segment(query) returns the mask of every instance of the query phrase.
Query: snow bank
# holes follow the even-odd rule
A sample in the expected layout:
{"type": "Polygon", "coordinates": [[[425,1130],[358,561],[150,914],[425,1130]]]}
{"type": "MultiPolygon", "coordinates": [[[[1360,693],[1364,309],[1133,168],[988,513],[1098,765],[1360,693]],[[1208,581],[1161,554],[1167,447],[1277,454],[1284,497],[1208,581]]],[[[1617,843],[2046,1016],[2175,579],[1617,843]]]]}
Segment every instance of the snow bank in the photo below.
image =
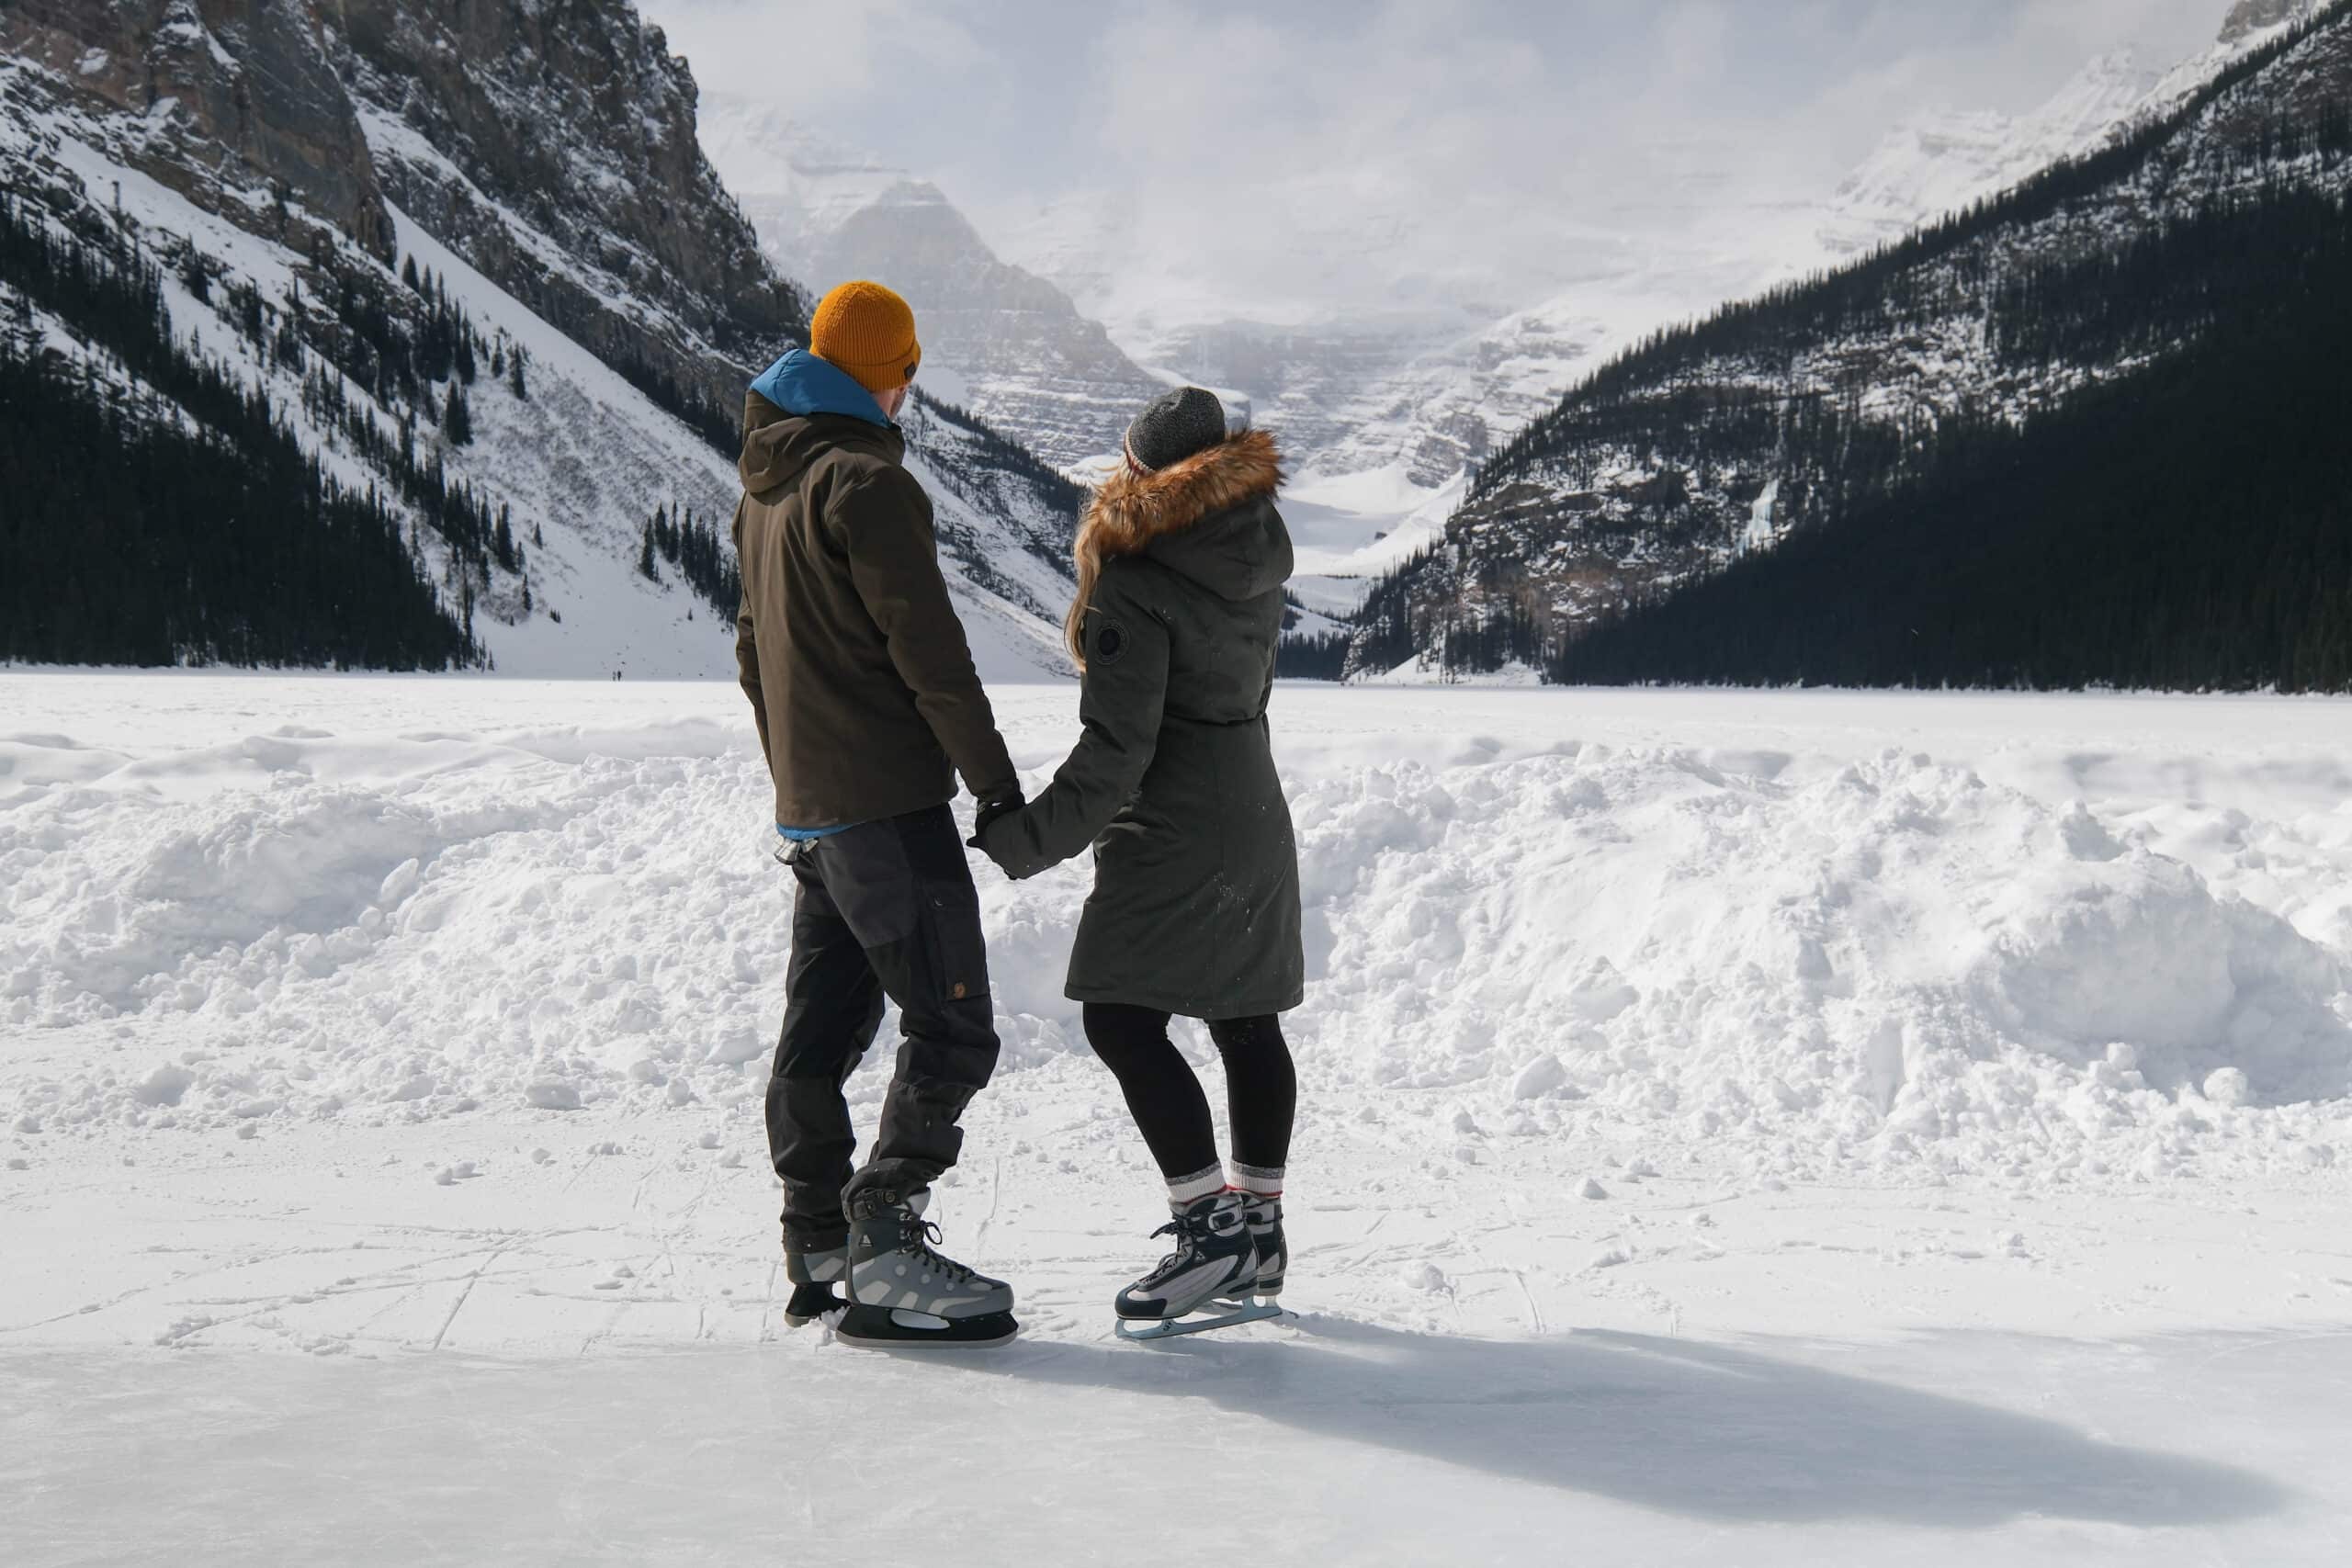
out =
{"type": "Polygon", "coordinates": [[[1309,1024],[1323,1056],[1346,1075],[1398,1086],[1509,1085],[1518,1099],[1579,1103],[1614,1122],[1679,1124],[1691,1137],[1749,1136],[1812,1159],[1928,1160],[1952,1166],[2097,1158],[2106,1145],[2188,1131],[2259,1136],[2258,1121],[2202,1102],[2199,1087],[2218,1072],[2241,1074],[2251,1105],[2341,1097],[2352,1079],[2344,962],[2278,915],[2214,894],[2188,864],[2114,840],[2080,805],[2061,813],[1960,767],[1895,751],[1801,785],[1723,771],[1686,750],[1578,746],[1561,755],[1436,771],[1414,762],[1355,770],[1295,785],[1317,989],[1309,1024]]]}
{"type": "MultiPolygon", "coordinates": [[[[2352,1072],[2342,907],[2277,890],[2342,885],[2346,838],[2295,829],[2302,870],[2242,847],[2207,869],[2278,894],[2270,908],[2222,889],[2192,863],[2213,829],[2166,826],[2160,812],[2047,798],[1914,750],[1809,766],[1785,751],[1581,742],[1335,735],[1286,748],[1306,902],[1311,1000],[1291,1025],[1310,1094],[1426,1096],[1521,1134],[1713,1140],[1770,1172],[2037,1170],[2143,1178],[2217,1162],[2266,1169],[2329,1163],[2352,1072]]],[[[315,727],[134,759],[51,733],[7,737],[0,752],[0,1118],[54,1135],[126,1125],[229,1130],[277,1117],[409,1122],[476,1111],[642,1113],[757,1100],[788,953],[789,890],[759,816],[768,788],[746,725],[685,717],[530,730],[331,734],[315,727]]],[[[1007,1073],[1083,1050],[1060,980],[1089,873],[1074,865],[1018,887],[981,876],[1007,1073]]],[[[1010,706],[1021,759],[1056,758],[1070,729],[1065,691],[1010,706]]],[[[1311,731],[1320,698],[1284,690],[1311,731]]],[[[355,702],[381,703],[387,688],[354,683],[355,702]]],[[[2261,827],[2235,812],[2239,845],[2261,827]]]]}

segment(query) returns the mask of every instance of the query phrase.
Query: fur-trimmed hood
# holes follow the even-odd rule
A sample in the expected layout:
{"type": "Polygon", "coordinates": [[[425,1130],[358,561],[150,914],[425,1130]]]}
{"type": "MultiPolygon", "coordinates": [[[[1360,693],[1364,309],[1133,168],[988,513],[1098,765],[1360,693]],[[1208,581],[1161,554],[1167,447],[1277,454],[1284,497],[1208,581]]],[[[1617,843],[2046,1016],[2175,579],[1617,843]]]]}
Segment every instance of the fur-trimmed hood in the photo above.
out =
{"type": "Polygon", "coordinates": [[[1250,429],[1159,471],[1121,470],[1099,487],[1088,504],[1078,533],[1076,552],[1084,581],[1108,559],[1146,554],[1228,599],[1243,601],[1274,590],[1289,578],[1294,560],[1291,540],[1272,501],[1283,481],[1280,454],[1271,433],[1250,429]]]}

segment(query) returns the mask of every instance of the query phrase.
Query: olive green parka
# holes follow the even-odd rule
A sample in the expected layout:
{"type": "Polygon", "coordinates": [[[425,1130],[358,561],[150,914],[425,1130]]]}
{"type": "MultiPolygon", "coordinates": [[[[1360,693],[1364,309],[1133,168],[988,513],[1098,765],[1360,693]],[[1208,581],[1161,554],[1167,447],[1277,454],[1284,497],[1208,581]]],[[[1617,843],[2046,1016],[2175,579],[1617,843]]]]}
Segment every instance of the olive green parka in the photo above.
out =
{"type": "Polygon", "coordinates": [[[1013,878],[1028,878],[1093,845],[1096,882],[1080,920],[1066,990],[1074,1000],[1131,1004],[1206,1020],[1267,1015],[1299,1006],[1305,991],[1298,874],[1294,829],[1271,750],[1267,714],[1294,548],[1273,500],[1282,480],[1278,451],[1267,433],[1251,431],[1156,472],[1122,471],[1097,491],[1081,524],[1079,548],[1102,562],[1083,617],[1082,737],[1046,790],[1023,809],[991,822],[982,847],[1013,878]]]}
{"type": "Polygon", "coordinates": [[[743,581],[736,638],[739,673],[775,783],[775,820],[781,826],[822,829],[922,810],[954,799],[957,772],[980,800],[1012,794],[1018,783],[937,560],[932,503],[903,465],[904,437],[847,374],[797,349],[778,361],[747,393],[740,472],[744,489],[732,526],[743,581]]]}

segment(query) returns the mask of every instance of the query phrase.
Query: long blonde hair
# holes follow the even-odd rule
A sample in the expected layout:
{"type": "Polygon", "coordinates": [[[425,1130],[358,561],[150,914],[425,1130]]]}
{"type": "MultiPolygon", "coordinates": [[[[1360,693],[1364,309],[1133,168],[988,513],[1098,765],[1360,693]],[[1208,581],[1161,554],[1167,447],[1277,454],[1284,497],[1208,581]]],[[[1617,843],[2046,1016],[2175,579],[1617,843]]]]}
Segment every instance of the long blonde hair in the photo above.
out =
{"type": "Polygon", "coordinates": [[[1102,559],[1100,535],[1083,522],[1078,532],[1073,555],[1077,579],[1076,594],[1066,615],[1064,628],[1066,648],[1082,673],[1086,667],[1084,630],[1085,616],[1101,573],[1102,559]]]}

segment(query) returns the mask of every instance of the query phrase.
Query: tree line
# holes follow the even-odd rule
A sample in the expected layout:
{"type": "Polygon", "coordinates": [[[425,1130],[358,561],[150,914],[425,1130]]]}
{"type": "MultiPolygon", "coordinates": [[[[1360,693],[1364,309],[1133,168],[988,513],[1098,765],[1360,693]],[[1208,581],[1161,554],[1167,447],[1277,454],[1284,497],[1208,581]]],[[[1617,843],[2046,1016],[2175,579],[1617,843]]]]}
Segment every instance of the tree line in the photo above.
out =
{"type": "Polygon", "coordinates": [[[658,506],[642,529],[638,570],[649,582],[662,582],[659,562],[667,562],[700,597],[731,623],[741,599],[741,581],[730,537],[695,515],[690,509],[658,506]]]}
{"type": "Polygon", "coordinates": [[[2352,406],[2352,308],[2339,284],[2352,270],[2352,245],[2342,245],[2286,309],[2234,320],[2190,350],[2018,429],[1986,421],[1945,433],[1934,476],[1899,495],[1606,618],[1570,639],[1553,660],[1553,678],[1568,682],[2319,691],[2352,690],[2352,445],[2343,438],[2343,410],[2352,406]]]}
{"type": "Polygon", "coordinates": [[[12,295],[11,317],[0,333],[0,658],[28,661],[153,664],[203,662],[439,670],[484,663],[481,647],[438,593],[382,494],[350,489],[304,451],[279,408],[216,363],[198,359],[174,339],[160,265],[122,247],[56,233],[0,194],[0,278],[12,295]],[[47,312],[90,346],[69,357],[46,344],[37,312],[47,312]]]}

